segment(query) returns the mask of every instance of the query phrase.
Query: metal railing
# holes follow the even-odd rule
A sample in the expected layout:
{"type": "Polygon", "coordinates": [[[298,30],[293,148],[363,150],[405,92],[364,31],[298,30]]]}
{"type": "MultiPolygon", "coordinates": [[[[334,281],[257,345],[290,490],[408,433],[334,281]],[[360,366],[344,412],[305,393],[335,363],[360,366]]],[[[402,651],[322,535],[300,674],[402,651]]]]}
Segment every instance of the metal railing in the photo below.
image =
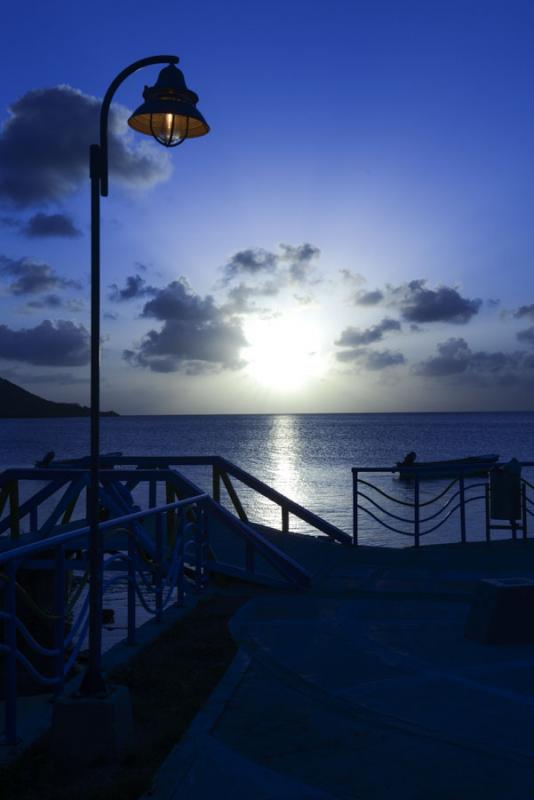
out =
{"type": "MultiPolygon", "coordinates": [[[[362,520],[366,518],[374,521],[382,533],[387,531],[412,539],[414,547],[419,547],[423,538],[443,528],[449,522],[457,522],[456,537],[462,543],[468,542],[467,508],[478,503],[483,527],[483,538],[490,543],[493,530],[507,530],[515,540],[520,532],[525,540],[528,536],[528,522],[530,517],[534,517],[534,485],[522,476],[519,482],[519,500],[520,516],[503,524],[495,524],[491,514],[490,477],[491,470],[504,465],[491,463],[477,465],[477,470],[484,473],[481,479],[470,478],[474,468],[472,464],[457,463],[450,467],[456,475],[444,488],[439,488],[436,494],[422,499],[421,481],[443,481],[443,469],[428,467],[410,467],[410,481],[402,484],[405,489],[405,495],[402,499],[371,482],[366,476],[387,476],[398,472],[398,468],[366,467],[352,468],[353,486],[353,544],[357,546],[361,538],[362,520]],[[407,500],[408,486],[412,497],[407,500]]],[[[521,468],[534,467],[534,462],[520,462],[521,468]]]]}
{"type": "Polygon", "coordinates": [[[220,502],[221,490],[221,480],[225,487],[237,513],[243,521],[248,521],[245,511],[231,482],[230,475],[234,478],[276,504],[280,507],[281,517],[281,530],[285,533],[290,533],[290,514],[305,522],[314,529],[335,541],[345,544],[350,544],[350,537],[338,528],[274,489],[241,468],[221,457],[216,457],[213,462],[213,497],[220,502]]]}
{"type": "MultiPolygon", "coordinates": [[[[231,479],[233,478],[280,507],[281,532],[290,532],[290,517],[294,516],[307,524],[313,529],[339,543],[351,544],[351,536],[303,506],[279,492],[253,475],[224,458],[216,455],[196,456],[125,456],[113,454],[101,458],[102,469],[114,469],[134,465],[137,470],[170,469],[181,466],[203,466],[211,468],[212,476],[212,497],[218,503],[222,503],[222,487],[226,490],[233,509],[242,522],[253,524],[231,479]]],[[[62,466],[68,466],[89,464],[87,459],[70,460],[50,465],[60,478],[62,466]]],[[[198,486],[179,475],[183,486],[188,485],[190,491],[198,491],[198,486]]],[[[68,496],[64,502],[68,508],[68,496]]]]}
{"type": "MultiPolygon", "coordinates": [[[[11,548],[0,554],[0,578],[3,600],[0,618],[3,624],[3,634],[0,651],[3,655],[5,718],[5,743],[13,746],[17,741],[17,688],[19,668],[23,669],[37,685],[47,687],[56,695],[61,693],[66,679],[71,673],[85,641],[89,622],[89,599],[86,591],[89,579],[86,553],[90,528],[84,527],[11,548]],[[28,575],[37,570],[48,577],[50,584],[50,607],[39,608],[26,587],[28,575]],[[34,619],[30,627],[22,612],[29,608],[34,619]],[[35,620],[41,621],[39,633],[35,631],[35,620]]],[[[208,536],[206,506],[208,495],[199,495],[154,508],[118,516],[98,525],[104,542],[110,539],[101,555],[105,592],[120,582],[127,587],[127,644],[134,645],[136,636],[136,611],[139,603],[156,621],[161,621],[163,611],[172,604],[183,605],[187,592],[201,592],[207,584],[208,536]],[[150,519],[155,520],[153,553],[149,554],[137,535],[136,525],[150,519]]]]}
{"type": "MultiPolygon", "coordinates": [[[[100,566],[105,592],[122,583],[126,589],[127,643],[134,644],[139,607],[159,622],[166,607],[174,603],[183,604],[186,593],[203,591],[211,575],[217,572],[255,582],[300,589],[310,587],[311,574],[241,517],[236,517],[184,475],[168,467],[175,459],[193,464],[214,462],[201,457],[180,459],[102,458],[99,490],[101,549],[100,566]],[[232,544],[218,555],[212,548],[212,540],[232,544]],[[148,506],[141,510],[134,500],[141,500],[148,506]]],[[[11,745],[17,740],[17,688],[19,674],[28,674],[34,683],[59,695],[67,677],[71,674],[87,638],[89,619],[89,567],[87,555],[90,531],[85,518],[89,472],[85,459],[34,469],[12,469],[0,474],[0,557],[0,591],[2,595],[0,622],[6,721],[4,742],[11,745]],[[46,583],[45,602],[37,602],[31,576],[38,574],[46,583]]]]}

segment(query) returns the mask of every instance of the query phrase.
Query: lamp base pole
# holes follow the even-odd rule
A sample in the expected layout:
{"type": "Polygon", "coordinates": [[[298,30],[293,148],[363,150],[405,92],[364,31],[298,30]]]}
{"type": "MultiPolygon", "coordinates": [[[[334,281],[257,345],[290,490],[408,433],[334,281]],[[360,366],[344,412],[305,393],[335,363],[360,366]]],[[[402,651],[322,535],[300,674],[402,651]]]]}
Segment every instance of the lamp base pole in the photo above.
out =
{"type": "Polygon", "coordinates": [[[99,529],[99,467],[100,445],[100,202],[101,150],[99,145],[90,145],[91,210],[91,333],[90,418],[90,478],[87,497],[87,508],[90,531],[89,552],[89,657],[88,666],[80,687],[80,693],[86,695],[102,694],[106,692],[106,685],[101,671],[103,577],[103,558],[101,536],[99,529]]]}

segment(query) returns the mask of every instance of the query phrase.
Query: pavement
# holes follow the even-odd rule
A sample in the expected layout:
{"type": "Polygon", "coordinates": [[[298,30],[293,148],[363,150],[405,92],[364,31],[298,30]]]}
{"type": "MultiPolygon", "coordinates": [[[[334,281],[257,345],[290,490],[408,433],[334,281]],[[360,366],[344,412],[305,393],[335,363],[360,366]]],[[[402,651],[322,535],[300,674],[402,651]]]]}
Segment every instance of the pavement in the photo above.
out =
{"type": "Polygon", "coordinates": [[[490,545],[441,546],[395,551],[378,548],[348,548],[293,537],[289,547],[314,574],[314,587],[310,593],[256,597],[243,606],[231,622],[231,632],[239,647],[238,655],[215,692],[163,766],[148,797],[154,800],[200,800],[214,795],[261,800],[322,798],[424,800],[460,800],[464,798],[523,800],[534,796],[534,644],[488,646],[464,638],[464,628],[475,586],[482,577],[534,576],[533,548],[530,542],[503,542],[490,545]]]}

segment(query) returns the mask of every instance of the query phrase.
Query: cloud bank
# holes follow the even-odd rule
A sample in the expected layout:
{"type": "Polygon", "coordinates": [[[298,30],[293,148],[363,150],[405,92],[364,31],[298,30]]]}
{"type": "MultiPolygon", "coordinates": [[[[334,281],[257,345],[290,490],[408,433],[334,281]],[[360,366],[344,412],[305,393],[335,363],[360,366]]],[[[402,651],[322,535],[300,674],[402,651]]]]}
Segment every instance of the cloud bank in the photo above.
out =
{"type": "Polygon", "coordinates": [[[414,366],[414,372],[424,377],[437,378],[453,378],[461,382],[499,385],[504,387],[514,385],[523,384],[530,387],[534,386],[534,353],[523,351],[507,352],[473,351],[463,338],[451,338],[437,345],[437,353],[414,366]]]}
{"type": "Polygon", "coordinates": [[[158,294],[159,290],[156,288],[146,284],[146,281],[138,274],[126,277],[126,285],[121,290],[115,283],[110,286],[111,291],[108,298],[113,302],[120,302],[152,296],[158,294]]]}
{"type": "Polygon", "coordinates": [[[442,285],[435,288],[428,288],[426,279],[416,279],[397,286],[387,285],[384,289],[364,290],[357,291],[353,297],[355,305],[368,306],[384,305],[398,308],[403,319],[414,324],[442,322],[457,324],[464,324],[470,321],[478,312],[482,304],[481,299],[470,299],[462,296],[456,287],[442,285]]]}
{"type": "MultiPolygon", "coordinates": [[[[67,85],[29,91],[11,105],[9,117],[0,134],[0,197],[18,207],[23,207],[60,201],[88,182],[88,149],[90,144],[99,141],[98,131],[100,107],[100,100],[67,85]]],[[[167,178],[170,173],[170,161],[167,153],[148,142],[135,143],[127,128],[126,120],[129,112],[123,106],[113,105],[109,119],[109,167],[113,178],[129,186],[149,187],[167,178]]]]}
{"type": "Polygon", "coordinates": [[[249,248],[237,252],[227,261],[223,268],[223,281],[226,286],[234,281],[241,281],[253,278],[274,280],[279,288],[289,285],[304,285],[313,279],[314,263],[320,255],[320,249],[311,244],[306,242],[300,245],[280,244],[278,253],[260,248],[249,248]]]}
{"type": "Polygon", "coordinates": [[[240,349],[247,344],[239,322],[225,313],[223,309],[217,306],[211,296],[201,297],[195,293],[185,279],[181,278],[158,292],[156,296],[145,304],[142,316],[164,322],[159,330],[151,329],[136,348],[124,351],[124,357],[131,365],[146,367],[156,372],[167,372],[184,371],[190,374],[223,369],[236,369],[243,365],[239,357],[240,349]]]}
{"type": "Polygon", "coordinates": [[[9,286],[9,291],[16,296],[35,294],[43,292],[48,292],[54,289],[81,288],[79,282],[60,277],[51,266],[45,263],[35,261],[29,258],[11,259],[5,256],[0,256],[0,275],[16,278],[9,286]]]}
{"type": "Polygon", "coordinates": [[[80,230],[75,226],[71,217],[64,214],[46,214],[41,212],[34,215],[22,226],[21,230],[24,235],[29,238],[59,237],[66,238],[76,238],[82,235],[80,230]]]}
{"type": "Polygon", "coordinates": [[[78,325],[66,320],[59,320],[54,324],[49,320],[45,320],[35,327],[28,329],[14,330],[5,325],[0,325],[0,358],[11,361],[18,361],[27,363],[37,366],[81,366],[89,363],[90,345],[89,333],[83,325],[78,325]]]}

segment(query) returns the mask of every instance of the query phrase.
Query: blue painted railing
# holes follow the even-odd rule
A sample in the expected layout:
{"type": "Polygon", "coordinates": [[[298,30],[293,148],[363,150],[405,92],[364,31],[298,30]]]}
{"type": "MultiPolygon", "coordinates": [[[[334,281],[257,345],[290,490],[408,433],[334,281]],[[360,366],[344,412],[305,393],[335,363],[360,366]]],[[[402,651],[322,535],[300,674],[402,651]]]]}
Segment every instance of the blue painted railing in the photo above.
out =
{"type": "MultiPolygon", "coordinates": [[[[3,655],[5,719],[5,743],[11,745],[17,743],[17,682],[19,667],[23,668],[36,684],[47,687],[57,695],[61,693],[65,679],[70,675],[86,638],[89,619],[89,597],[83,591],[88,581],[86,553],[90,528],[84,527],[11,548],[0,554],[0,580],[2,585],[3,605],[0,615],[4,634],[0,649],[3,655]],[[38,618],[47,620],[53,641],[43,645],[20,618],[20,606],[35,605],[19,580],[19,574],[33,570],[48,570],[51,577],[51,610],[35,609],[38,618]],[[35,665],[36,654],[48,662],[46,670],[35,665]],[[73,573],[82,573],[75,576],[77,587],[70,591],[66,588],[72,583],[73,573]]],[[[206,506],[209,499],[205,493],[161,506],[116,517],[99,525],[104,546],[101,558],[105,592],[120,581],[127,586],[127,642],[134,645],[136,633],[136,610],[139,604],[157,621],[161,620],[163,612],[170,604],[183,605],[187,592],[200,593],[207,585],[208,535],[206,506]],[[155,557],[147,553],[136,535],[135,524],[155,518],[155,557]],[[107,536],[114,536],[111,553],[105,552],[107,536]],[[123,537],[123,549],[115,551],[117,536],[123,537]]],[[[98,622],[102,626],[102,612],[98,622]]]]}
{"type": "MultiPolygon", "coordinates": [[[[212,574],[219,572],[246,580],[301,589],[309,587],[312,579],[309,573],[250,524],[236,495],[230,497],[242,512],[237,517],[193,483],[190,479],[170,467],[170,462],[214,464],[214,459],[188,457],[183,459],[102,458],[99,499],[102,521],[98,527],[102,537],[101,572],[104,576],[104,592],[123,582],[127,593],[127,643],[134,644],[139,606],[159,622],[165,609],[172,604],[183,605],[186,594],[204,591],[212,574]],[[234,543],[221,560],[210,546],[215,532],[217,539],[234,543]],[[142,510],[134,502],[133,491],[147,486],[146,508],[142,510]],[[167,503],[160,502],[163,492],[167,503]]],[[[65,679],[71,674],[86,639],[89,621],[88,570],[89,529],[85,519],[89,473],[85,459],[54,464],[46,468],[8,470],[0,474],[0,588],[2,596],[0,652],[3,656],[5,720],[5,743],[12,745],[17,742],[17,684],[22,669],[34,682],[56,694],[61,693],[65,679]],[[24,585],[36,570],[47,576],[47,609],[39,609],[24,585]],[[30,630],[22,610],[29,604],[32,612],[30,630]],[[27,482],[37,489],[21,502],[28,493],[27,482]],[[47,625],[39,627],[35,619],[45,619],[47,625]]],[[[222,461],[216,459],[218,478],[228,485],[229,478],[221,473],[222,461]]],[[[290,506],[299,514],[297,503],[290,506]]]]}
{"type": "MultiPolygon", "coordinates": [[[[440,476],[440,470],[436,468],[412,465],[410,469],[411,478],[409,484],[403,483],[403,487],[410,486],[412,496],[410,500],[400,498],[371,482],[371,477],[393,475],[399,468],[365,467],[352,468],[353,486],[353,544],[357,545],[360,541],[363,518],[372,519],[378,527],[373,534],[390,532],[412,539],[415,547],[419,547],[423,538],[443,528],[448,521],[457,521],[458,540],[463,543],[468,541],[467,507],[478,502],[482,514],[485,541],[490,542],[492,530],[507,530],[515,540],[519,532],[525,540],[528,536],[528,519],[534,516],[534,485],[522,476],[519,481],[519,516],[503,524],[497,524],[491,517],[490,479],[491,471],[504,465],[492,463],[477,465],[477,469],[484,473],[480,479],[468,478],[473,471],[473,464],[456,463],[449,468],[456,476],[443,488],[439,488],[433,497],[421,499],[421,481],[445,481],[440,476]]],[[[521,469],[534,467],[534,462],[520,462],[521,469]]]]}
{"type": "MultiPolygon", "coordinates": [[[[231,462],[219,456],[124,456],[113,454],[100,459],[102,469],[114,471],[115,476],[121,468],[135,466],[135,473],[129,471],[129,479],[123,478],[130,493],[137,484],[154,477],[154,470],[168,470],[178,466],[206,466],[212,469],[212,497],[218,503],[223,502],[222,489],[225,489],[234,511],[243,523],[252,523],[231,478],[253,490],[279,507],[281,516],[281,531],[290,532],[291,515],[304,522],[313,530],[339,543],[351,544],[351,536],[231,462]]],[[[73,499],[80,490],[74,472],[88,467],[88,459],[78,459],[51,463],[46,469],[8,470],[0,474],[0,534],[10,528],[18,534],[21,519],[25,516],[33,517],[32,530],[42,529],[37,520],[37,512],[42,503],[55,492],[64,489],[61,510],[57,510],[55,519],[49,520],[52,526],[62,514],[70,519],[69,513],[73,499]],[[19,504],[18,481],[42,479],[50,484],[25,503],[19,504]],[[2,519],[2,511],[9,501],[11,521],[8,516],[2,519]]],[[[200,488],[179,473],[175,473],[177,482],[190,493],[199,493],[200,488]]]]}

